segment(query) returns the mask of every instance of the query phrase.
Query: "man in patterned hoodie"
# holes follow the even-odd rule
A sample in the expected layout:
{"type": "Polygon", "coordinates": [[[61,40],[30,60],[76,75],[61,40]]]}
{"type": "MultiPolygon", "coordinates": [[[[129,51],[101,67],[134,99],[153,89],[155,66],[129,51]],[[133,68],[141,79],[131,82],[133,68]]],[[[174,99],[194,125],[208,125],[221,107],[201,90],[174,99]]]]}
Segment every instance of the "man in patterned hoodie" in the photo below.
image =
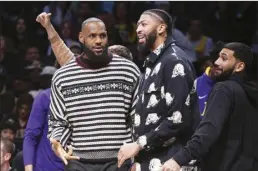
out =
{"type": "Polygon", "coordinates": [[[137,170],[146,171],[157,171],[161,169],[162,165],[168,158],[168,156],[175,153],[190,135],[192,119],[190,100],[190,95],[193,89],[194,76],[194,72],[187,59],[186,53],[177,46],[171,36],[170,30],[172,25],[171,18],[165,11],[157,9],[152,9],[144,12],[141,16],[137,24],[138,46],[139,50],[147,54],[145,65],[146,69],[145,74],[140,82],[139,91],[135,108],[136,112],[134,120],[134,128],[135,142],[124,144],[120,149],[118,156],[118,167],[120,167],[125,160],[135,157],[136,162],[133,168],[137,170]]]}

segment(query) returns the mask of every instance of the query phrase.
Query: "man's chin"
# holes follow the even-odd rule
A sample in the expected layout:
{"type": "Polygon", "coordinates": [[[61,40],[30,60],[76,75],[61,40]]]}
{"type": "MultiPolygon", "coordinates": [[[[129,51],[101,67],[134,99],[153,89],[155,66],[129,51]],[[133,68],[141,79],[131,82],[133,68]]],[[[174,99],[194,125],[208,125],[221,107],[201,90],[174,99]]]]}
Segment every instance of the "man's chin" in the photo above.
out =
{"type": "Polygon", "coordinates": [[[96,56],[100,56],[103,55],[103,52],[99,53],[95,53],[94,51],[94,55],[96,56]]]}

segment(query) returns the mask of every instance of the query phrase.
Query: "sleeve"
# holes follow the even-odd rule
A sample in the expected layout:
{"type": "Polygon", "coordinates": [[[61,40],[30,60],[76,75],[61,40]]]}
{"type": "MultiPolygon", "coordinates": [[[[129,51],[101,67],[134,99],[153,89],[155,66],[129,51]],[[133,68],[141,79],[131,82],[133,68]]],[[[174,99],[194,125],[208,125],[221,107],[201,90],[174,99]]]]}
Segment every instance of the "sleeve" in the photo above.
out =
{"type": "Polygon", "coordinates": [[[34,160],[35,150],[37,146],[39,138],[42,134],[44,125],[45,125],[47,113],[49,106],[49,99],[46,94],[42,92],[35,98],[27,125],[25,133],[23,146],[23,150],[26,151],[26,155],[22,155],[24,156],[24,166],[31,165],[32,165],[34,160]]]}
{"type": "Polygon", "coordinates": [[[133,125],[136,111],[136,105],[139,99],[138,93],[139,87],[139,81],[140,79],[138,74],[138,77],[136,81],[135,87],[133,93],[132,103],[129,114],[130,120],[129,122],[132,130],[132,134],[134,134],[134,129],[133,125]]]}
{"type": "Polygon", "coordinates": [[[231,98],[230,89],[225,86],[218,83],[220,85],[215,85],[209,97],[206,109],[204,112],[204,117],[191,139],[187,143],[185,147],[173,156],[173,158],[180,166],[187,164],[191,160],[195,159],[199,159],[208,152],[210,148],[218,138],[224,125],[228,119],[230,113],[232,100],[231,98]]]}
{"type": "Polygon", "coordinates": [[[64,148],[69,139],[71,132],[70,125],[67,119],[65,114],[66,112],[66,108],[65,106],[63,94],[61,92],[60,88],[57,86],[55,81],[53,81],[51,88],[51,99],[49,117],[49,121],[48,138],[52,138],[60,142],[64,148]]]}
{"type": "Polygon", "coordinates": [[[74,55],[71,51],[66,45],[63,40],[62,40],[58,34],[57,32],[54,37],[49,38],[50,44],[51,42],[51,47],[55,56],[56,56],[56,59],[60,65],[60,66],[64,66],[65,65],[72,59],[73,59],[74,55]]]}
{"type": "Polygon", "coordinates": [[[135,112],[135,107],[137,103],[139,98],[138,95],[139,83],[139,79],[137,79],[136,82],[135,87],[133,93],[132,103],[130,111],[130,117],[133,118],[134,118],[135,112]]]}
{"type": "Polygon", "coordinates": [[[140,145],[145,147],[151,148],[155,146],[160,142],[163,143],[167,141],[171,138],[176,137],[179,133],[185,127],[185,123],[189,123],[189,121],[183,121],[189,119],[189,108],[188,112],[184,112],[188,108],[185,106],[186,102],[190,100],[190,95],[191,88],[189,84],[190,79],[193,84],[193,80],[190,73],[189,69],[183,61],[176,61],[168,62],[165,66],[164,71],[164,77],[165,87],[164,94],[167,107],[167,112],[163,115],[163,119],[158,127],[154,131],[153,129],[149,132],[138,139],[139,145],[146,137],[146,145],[140,145]]]}

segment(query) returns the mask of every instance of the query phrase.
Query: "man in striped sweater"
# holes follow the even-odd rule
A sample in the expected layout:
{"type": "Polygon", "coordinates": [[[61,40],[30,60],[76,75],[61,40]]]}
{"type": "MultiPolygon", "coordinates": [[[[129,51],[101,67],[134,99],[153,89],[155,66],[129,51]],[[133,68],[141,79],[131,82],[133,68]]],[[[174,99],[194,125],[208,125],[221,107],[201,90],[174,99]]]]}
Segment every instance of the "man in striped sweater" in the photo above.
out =
{"type": "MultiPolygon", "coordinates": [[[[53,149],[58,156],[67,164],[66,169],[69,171],[79,170],[86,171],[101,170],[110,171],[117,170],[117,154],[119,149],[123,144],[132,142],[132,138],[130,128],[130,119],[134,112],[133,107],[135,103],[134,99],[136,98],[140,72],[136,65],[132,62],[126,59],[108,53],[107,48],[107,34],[105,26],[103,22],[96,18],[89,18],[82,23],[82,28],[79,34],[79,40],[84,46],[84,52],[78,57],[73,59],[55,73],[52,80],[50,112],[49,121],[49,137],[51,140],[53,149]],[[74,159],[80,160],[69,160],[71,153],[66,153],[65,149],[69,143],[73,150],[74,159]]],[[[49,15],[41,15],[37,20],[43,20],[49,15]]],[[[121,170],[128,170],[126,163],[121,170]]],[[[53,27],[49,21],[49,25],[44,26],[47,31],[47,27],[53,27]]]]}

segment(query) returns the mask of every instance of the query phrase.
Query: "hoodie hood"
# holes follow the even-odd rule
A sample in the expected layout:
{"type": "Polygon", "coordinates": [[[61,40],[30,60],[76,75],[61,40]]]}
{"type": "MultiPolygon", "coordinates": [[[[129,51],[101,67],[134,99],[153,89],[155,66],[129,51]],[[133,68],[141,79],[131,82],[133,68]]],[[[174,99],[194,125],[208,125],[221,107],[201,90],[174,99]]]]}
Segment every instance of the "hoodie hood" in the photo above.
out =
{"type": "Polygon", "coordinates": [[[249,100],[253,107],[254,106],[257,110],[258,108],[258,83],[253,81],[245,81],[241,79],[236,75],[232,75],[234,76],[230,77],[230,80],[233,80],[239,83],[243,88],[249,100]]]}
{"type": "Polygon", "coordinates": [[[244,84],[242,85],[245,92],[246,92],[247,96],[251,103],[255,108],[258,108],[258,84],[254,82],[251,81],[249,82],[242,83],[244,84]]]}

